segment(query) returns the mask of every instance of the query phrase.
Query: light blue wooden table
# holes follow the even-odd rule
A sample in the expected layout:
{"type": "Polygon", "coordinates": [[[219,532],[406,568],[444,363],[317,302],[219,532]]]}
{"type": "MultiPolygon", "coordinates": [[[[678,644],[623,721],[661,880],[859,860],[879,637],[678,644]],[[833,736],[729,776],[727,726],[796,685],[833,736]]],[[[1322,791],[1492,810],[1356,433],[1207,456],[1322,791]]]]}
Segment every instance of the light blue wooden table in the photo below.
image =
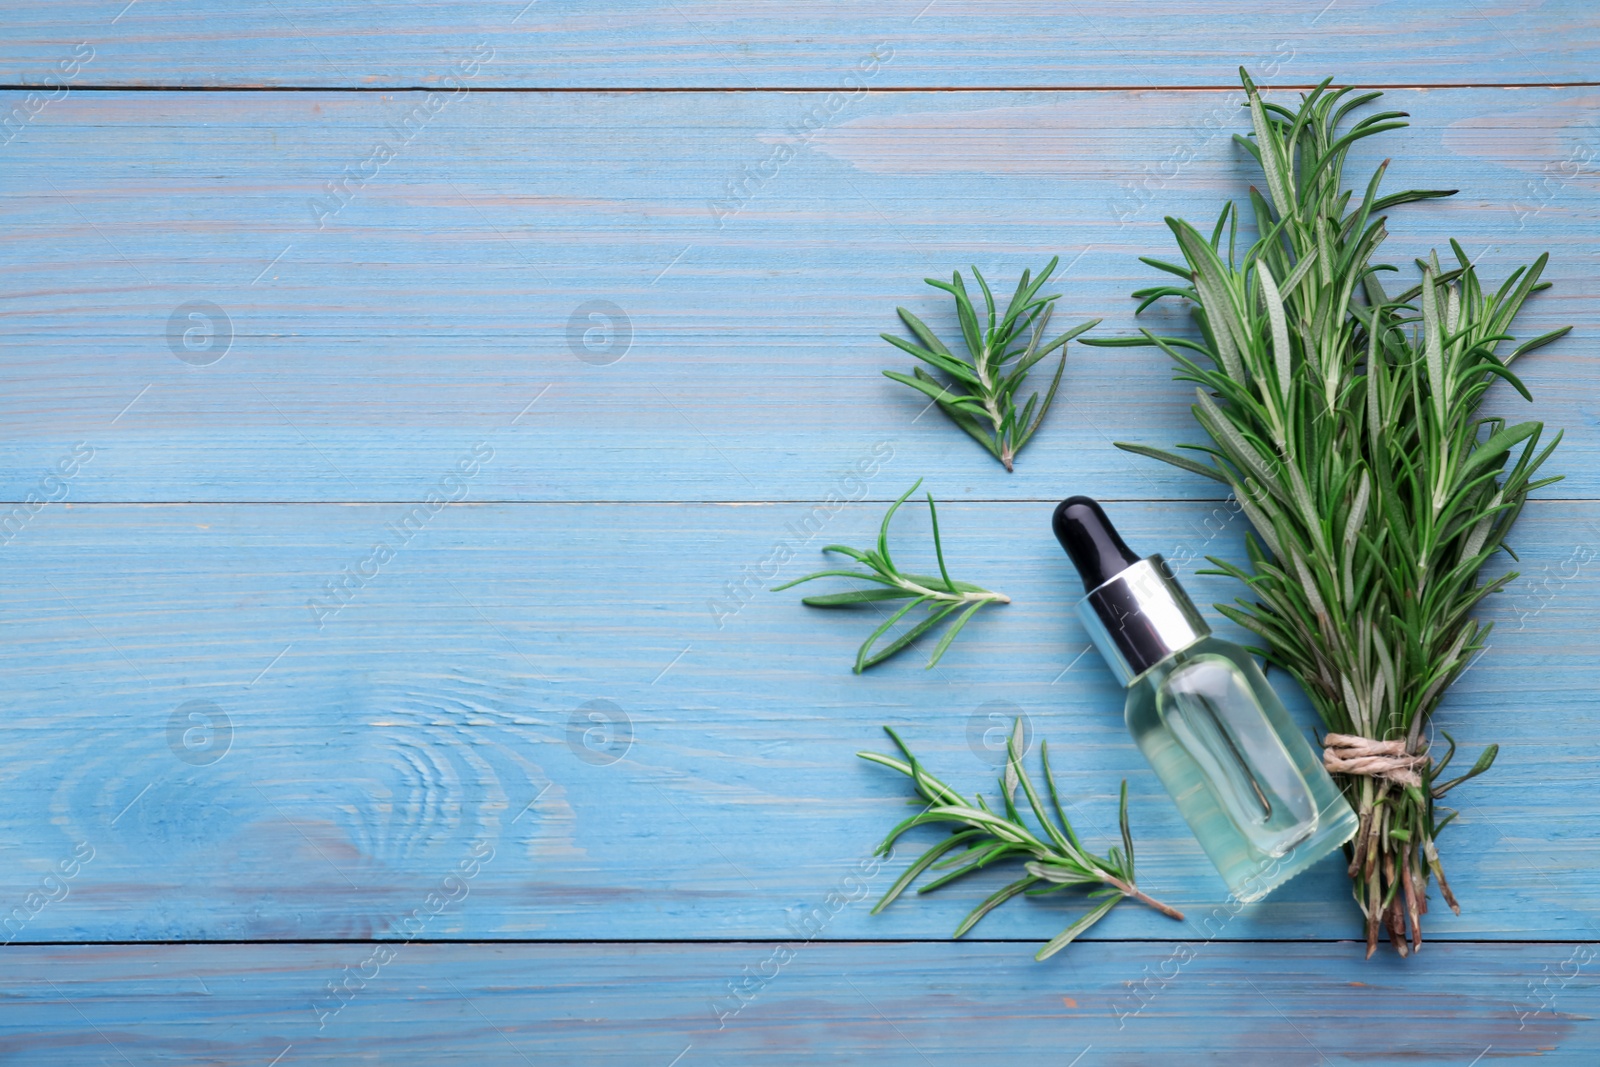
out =
{"type": "MultiPolygon", "coordinates": [[[[471,2],[8,0],[0,5],[0,485],[5,713],[0,716],[0,1062],[22,1064],[990,1064],[1600,1062],[1596,1011],[1600,556],[1600,167],[1600,10],[1582,0],[1441,5],[1378,0],[1103,3],[471,2]],[[1459,197],[1397,211],[1390,256],[1400,263],[1457,237],[1493,278],[1549,249],[1553,287],[1525,312],[1528,335],[1571,322],[1575,333],[1527,361],[1533,416],[1565,430],[1557,472],[1517,528],[1523,578],[1486,606],[1496,634],[1437,717],[1470,751],[1499,742],[1495,771],[1465,788],[1443,848],[1463,914],[1435,906],[1419,957],[1362,959],[1356,911],[1335,861],[1248,908],[1235,907],[1121,728],[1119,695],[1069,611],[1077,583],[1047,530],[1052,502],[1079,491],[1106,499],[1145,552],[1239,555],[1243,528],[1198,480],[1115,450],[1110,440],[1192,441],[1185,394],[1158,353],[1073,349],[1058,408],[1011,476],[878,371],[907,362],[876,338],[902,303],[947,326],[948,310],[919,280],[973,262],[1000,278],[1063,256],[1063,315],[1130,331],[1143,254],[1169,254],[1163,215],[1208,219],[1253,178],[1228,134],[1244,128],[1234,71],[1243,62],[1280,95],[1326,76],[1387,88],[1414,123],[1360,156],[1393,155],[1388,187],[1459,186],[1459,197]],[[1189,914],[1182,926],[1130,904],[1047,965],[1030,957],[1076,910],[1056,900],[1008,905],[960,944],[945,940],[982,883],[866,914],[909,850],[879,866],[870,850],[902,809],[902,783],[852,757],[895,723],[954,784],[980,790],[995,770],[984,732],[1016,708],[1052,743],[1075,820],[1104,840],[1127,776],[1145,886],[1189,914]],[[746,590],[815,566],[822,543],[870,538],[882,507],[919,476],[943,502],[947,552],[1016,602],[975,622],[934,672],[913,654],[858,678],[848,672],[861,621],[746,590]]],[[[1219,579],[1188,578],[1204,604],[1234,595],[1219,579]]],[[[900,537],[921,548],[925,517],[907,513],[900,537]]],[[[1141,321],[1180,329],[1176,309],[1152,309],[1141,321]]]]}

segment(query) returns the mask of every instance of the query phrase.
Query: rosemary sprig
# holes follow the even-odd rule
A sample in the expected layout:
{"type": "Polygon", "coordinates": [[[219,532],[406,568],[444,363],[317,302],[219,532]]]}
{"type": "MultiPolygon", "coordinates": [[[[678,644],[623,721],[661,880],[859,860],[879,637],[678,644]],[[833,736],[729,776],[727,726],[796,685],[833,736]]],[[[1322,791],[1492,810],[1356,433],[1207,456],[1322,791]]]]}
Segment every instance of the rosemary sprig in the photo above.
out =
{"type": "Polygon", "coordinates": [[[910,600],[884,622],[861,644],[853,670],[858,674],[900,652],[954,614],[956,619],[940,638],[931,655],[926,669],[934,668],[957,635],[980,609],[990,604],[1011,602],[1009,596],[950,578],[943,554],[936,510],[931,493],[927,494],[935,549],[940,575],[936,577],[900,572],[890,556],[888,541],[889,523],[902,504],[921,484],[921,478],[888,509],[881,523],[877,548],[860,550],[841,545],[827,545],[822,551],[843,554],[868,567],[869,571],[824,569],[772,588],[774,592],[826,576],[849,577],[875,583],[880,587],[806,597],[801,602],[814,607],[844,607],[900,599],[910,600]],[[927,610],[926,616],[875,654],[873,645],[905,616],[920,606],[927,610]]]}
{"type": "Polygon", "coordinates": [[[930,277],[925,283],[953,295],[968,358],[957,356],[915,315],[902,306],[896,310],[919,344],[885,333],[885,340],[943,373],[943,379],[917,366],[910,375],[886,369],[883,374],[930,397],[950,419],[980,443],[1011,472],[1014,459],[1038,429],[1055,396],[1064,369],[1067,343],[1102,321],[1094,318],[1041,345],[1057,294],[1038,295],[1060,260],[1057,256],[1035,277],[1025,270],[1003,315],[999,314],[991,290],[976,266],[971,268],[983,294],[987,314],[981,322],[958,270],[948,283],[930,277]],[[1059,347],[1062,355],[1042,404],[1036,391],[1019,412],[1015,399],[1030,369],[1059,347]]]}
{"type": "Polygon", "coordinates": [[[1427,722],[1447,691],[1485,644],[1490,627],[1471,615],[1481,601],[1517,576],[1509,572],[1480,585],[1479,569],[1499,550],[1531,492],[1558,479],[1534,477],[1560,438],[1540,450],[1541,424],[1478,415],[1485,391],[1498,378],[1531,399],[1508,365],[1568,331],[1562,328],[1516,345],[1509,328],[1528,295],[1543,289],[1544,254],[1488,292],[1460,244],[1450,244],[1459,265],[1444,270],[1435,256],[1420,262],[1421,283],[1391,297],[1378,279],[1393,266],[1372,263],[1391,206],[1451,194],[1443,190],[1414,190],[1378,197],[1381,164],[1356,204],[1341,178],[1345,154],[1357,140],[1405,125],[1399,112],[1376,113],[1340,130],[1345,116],[1382,95],[1317,86],[1295,111],[1264,101],[1242,70],[1254,139],[1236,138],[1264,167],[1269,196],[1250,190],[1259,239],[1236,259],[1237,209],[1228,204],[1209,238],[1181,220],[1168,218],[1186,265],[1145,260],[1184,282],[1136,292],[1144,306],[1167,295],[1190,301],[1202,339],[1153,336],[1088,343],[1159,345],[1197,387],[1194,415],[1210,438],[1193,459],[1134,444],[1121,446],[1229,485],[1255,530],[1246,540],[1250,569],[1213,558],[1220,572],[1243,581],[1251,597],[1218,609],[1260,637],[1262,653],[1302,683],[1329,732],[1402,745],[1415,771],[1381,778],[1341,774],[1342,786],[1361,818],[1349,867],[1372,955],[1382,926],[1400,953],[1419,948],[1430,873],[1451,909],[1460,910],[1443,874],[1434,840],[1455,813],[1441,814],[1434,803],[1453,787],[1489,769],[1498,748],[1490,745],[1466,775],[1439,782],[1455,748],[1438,761],[1428,758],[1427,722]]]}
{"type": "Polygon", "coordinates": [[[1022,724],[1018,719],[1008,740],[1008,760],[999,783],[1004,813],[992,811],[979,795],[971,802],[927,772],[892,728],[883,727],[906,759],[902,760],[875,752],[857,752],[859,757],[906,774],[928,806],[895,827],[876,850],[879,855],[889,856],[897,839],[914,827],[932,824],[955,824],[952,834],[932,846],[907,868],[871,911],[876,915],[894,901],[926,870],[947,871],[916,890],[926,894],[1002,860],[1023,859],[1025,875],[994,892],[967,915],[951,936],[959,939],[996,907],[1017,895],[1042,896],[1077,886],[1100,886],[1087,894],[1099,902],[1036,952],[1036,960],[1045,960],[1086,931],[1127,896],[1138,900],[1179,921],[1183,913],[1140,892],[1134,881],[1134,853],[1128,821],[1126,780],[1122,782],[1119,815],[1122,847],[1112,846],[1104,857],[1088,852],[1064,814],[1048,757],[1048,746],[1041,741],[1041,759],[1055,821],[1046,810],[1021,760],[1022,724]],[[1043,835],[1028,825],[1015,804],[1015,793],[1019,785],[1043,835]]]}

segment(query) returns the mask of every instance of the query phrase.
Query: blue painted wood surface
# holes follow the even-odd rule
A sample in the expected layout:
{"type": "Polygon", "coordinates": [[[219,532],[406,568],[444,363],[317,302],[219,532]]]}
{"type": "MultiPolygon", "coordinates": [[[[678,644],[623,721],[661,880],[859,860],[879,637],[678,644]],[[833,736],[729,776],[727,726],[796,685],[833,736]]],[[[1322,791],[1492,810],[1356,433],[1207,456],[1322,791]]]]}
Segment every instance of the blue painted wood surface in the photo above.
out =
{"type": "MultiPolygon", "coordinates": [[[[71,486],[72,500],[416,500],[470,442],[497,433],[497,458],[471,484],[474,500],[816,500],[871,442],[892,435],[923,470],[949,472],[946,497],[1054,499],[1069,473],[1079,490],[1117,499],[1212,495],[1211,484],[1115,451],[1112,439],[1190,440],[1189,398],[1158,351],[1072,349],[1062,405],[1010,478],[911,392],[879,375],[910,360],[879,339],[905,304],[951,334],[950,302],[921,281],[973,263],[1003,279],[1063,256],[1063,323],[1104,316],[1106,333],[1184,326],[1179,308],[1153,308],[1135,319],[1130,292],[1161,277],[1136,257],[1172,254],[1165,213],[1206,222],[1254,178],[1228,134],[1242,123],[1236,92],[1188,93],[924,93],[871,95],[852,104],[725,215],[727,184],[770,162],[820,96],[808,94],[474,94],[448,105],[333,215],[325,186],[359,165],[426,94],[230,93],[76,93],[54,104],[6,147],[6,360],[0,370],[0,492],[21,494],[80,439],[98,449],[71,486]],[[174,357],[167,334],[175,316],[199,350],[200,367],[174,357]],[[614,306],[615,330],[573,316],[596,299],[614,306]],[[186,318],[199,300],[219,307],[228,325],[186,318]]],[[[1600,497],[1600,376],[1582,338],[1600,329],[1594,259],[1600,200],[1592,172],[1561,169],[1574,153],[1600,153],[1596,89],[1393,91],[1416,124],[1364,150],[1351,173],[1393,154],[1387,188],[1460,186],[1457,198],[1397,209],[1386,253],[1402,266],[1458,237],[1493,279],[1549,250],[1554,288],[1531,302],[1519,327],[1529,336],[1572,322],[1579,331],[1521,366],[1540,415],[1569,434],[1560,458],[1566,496],[1600,497]]]]}
{"type": "MultiPolygon", "coordinates": [[[[1596,670],[1600,489],[1594,330],[1600,34],[1590,4],[1440,11],[1415,3],[1105,5],[1091,13],[1032,5],[540,4],[4,4],[6,84],[60,86],[1,92],[0,499],[11,501],[0,581],[6,712],[0,719],[1,1051],[15,1063],[987,1063],[996,1049],[1059,1063],[1238,1062],[1595,1062],[1596,670]],[[1202,603],[1234,595],[1227,582],[1192,574],[1205,553],[1238,556],[1242,524],[1204,483],[1114,450],[1111,440],[1193,441],[1184,393],[1159,355],[1074,349],[1059,408],[1011,477],[878,371],[901,360],[877,338],[901,303],[948,329],[950,314],[917,279],[977,260],[993,277],[1064,255],[1067,317],[1179,327],[1170,308],[1134,318],[1127,292],[1151,279],[1135,257],[1167,252],[1164,213],[1204,219],[1253,177],[1226,135],[1242,127],[1232,72],[1243,61],[1287,85],[1333,73],[1386,85],[1415,123],[1357,161],[1393,154],[1389,187],[1459,185],[1460,197],[1396,211],[1388,253],[1398,263],[1458,236],[1493,277],[1550,249],[1552,289],[1529,306],[1523,329],[1579,328],[1520,367],[1536,401],[1496,400],[1566,430],[1558,473],[1518,526],[1521,579],[1485,607],[1497,633],[1436,720],[1470,750],[1501,743],[1496,770],[1466,787],[1442,851],[1465,913],[1434,907],[1422,956],[1361,962],[1354,907],[1334,861],[1249,908],[1234,907],[1121,728],[1117,693],[1068,610],[1077,585],[1044,525],[1050,501],[1084,490],[1110,499],[1136,545],[1175,558],[1202,603]],[[993,775],[995,726],[1018,709],[1049,740],[1080,827],[1104,839],[1126,776],[1146,887],[1189,913],[1182,925],[1127,904],[1050,965],[1030,957],[1075,911],[1068,900],[1014,905],[987,918],[970,945],[943,939],[984,889],[977,883],[866,915],[894,868],[869,856],[906,797],[899,780],[852,757],[894,723],[951,782],[976,791],[993,775]],[[847,669],[866,622],[755,589],[812,568],[823,542],[869,540],[884,501],[921,475],[943,501],[950,558],[1016,601],[974,623],[935,672],[913,654],[857,679],[847,669]],[[598,91],[422,93],[454,70],[471,89],[598,91]],[[941,90],[827,96],[853,68],[867,89],[941,90]],[[298,92],[163,92],[193,86],[324,88],[298,92]]],[[[907,511],[895,542],[926,554],[926,517],[907,511]]]]}
{"type": "Polygon", "coordinates": [[[804,943],[584,945],[399,945],[375,960],[370,945],[26,947],[9,951],[7,1018],[0,1021],[0,1045],[15,1062],[42,1065],[137,1063],[322,1064],[464,1065],[490,1063],[621,1067],[642,1062],[716,1065],[852,1063],[955,1067],[1002,1062],[1144,1065],[1166,1061],[1215,1064],[1463,1064],[1543,1057],[1539,1062],[1593,1063],[1600,1054],[1591,1020],[1595,946],[1582,944],[1436,945],[1409,962],[1385,957],[1363,964],[1353,943],[1230,947],[1208,942],[1076,944],[1062,967],[1037,966],[1016,944],[804,943]]]}
{"type": "Polygon", "coordinates": [[[209,0],[56,0],[48,4],[9,0],[0,6],[6,39],[0,46],[7,78],[42,83],[75,42],[88,41],[97,50],[84,78],[115,85],[392,87],[442,84],[474,46],[488,42],[495,54],[477,80],[486,87],[621,88],[847,88],[864,52],[881,43],[893,51],[882,81],[897,87],[1182,86],[1232,84],[1239,63],[1279,70],[1287,84],[1313,84],[1328,73],[1366,83],[1416,85],[1594,82],[1600,14],[1586,0],[1543,0],[1535,5],[1474,2],[1451,8],[1403,0],[1320,0],[1286,5],[1265,0],[1124,0],[1069,6],[1020,0],[893,0],[866,5],[845,0],[609,0],[601,6],[576,0],[429,0],[379,7],[357,0],[277,0],[261,5],[209,0]]]}
{"type": "MultiPolygon", "coordinates": [[[[1016,599],[976,620],[933,672],[915,652],[856,678],[848,665],[877,616],[815,611],[761,587],[820,566],[824,542],[871,543],[882,505],[854,504],[831,516],[803,506],[458,504],[439,512],[402,548],[393,533],[407,505],[80,505],[48,508],[11,542],[0,586],[0,639],[7,648],[6,782],[18,801],[0,810],[0,836],[15,857],[0,884],[18,902],[80,841],[96,850],[64,901],[31,917],[19,940],[178,940],[394,936],[399,915],[482,841],[497,849],[466,905],[437,920],[438,937],[774,938],[853,874],[904,809],[904,782],[852,754],[888,746],[879,726],[895,724],[932,766],[963,790],[992,790],[995,731],[1016,708],[1052,746],[1064,788],[1095,839],[1113,840],[1117,781],[1129,780],[1145,885],[1187,911],[1221,904],[1226,892],[1124,731],[1120,695],[1070,610],[1082,589],[1048,529],[1049,503],[945,503],[941,523],[951,566],[1016,599]],[[375,571],[340,606],[324,589],[349,569],[375,571]],[[389,563],[360,566],[380,540],[398,549],[389,563]],[[614,728],[588,722],[591,709],[617,718],[614,728]]],[[[1512,939],[1584,936],[1600,849],[1588,734],[1600,685],[1587,624],[1600,606],[1600,504],[1530,505],[1517,538],[1528,576],[1489,609],[1500,629],[1436,720],[1471,751],[1500,742],[1500,766],[1459,793],[1465,813],[1443,839],[1450,878],[1466,910],[1429,915],[1434,937],[1512,939]]],[[[1227,938],[1344,936],[1357,927],[1348,889],[1333,860],[1230,922],[1227,938]]],[[[1180,559],[1203,552],[1239,556],[1243,522],[1214,504],[1157,502],[1115,508],[1131,544],[1180,559]]],[[[869,917],[862,908],[829,924],[828,937],[945,937],[978,898],[989,877],[869,917]]],[[[1066,923],[1054,897],[992,914],[983,933],[1044,941],[1066,923]]],[[[1120,907],[1095,934],[1169,939],[1194,932],[1141,908],[1120,907]]],[[[896,526],[897,557],[932,568],[925,514],[908,511],[896,526]]],[[[908,486],[910,458],[897,450],[873,481],[908,486]]],[[[1189,577],[1201,604],[1233,594],[1221,578],[1189,577]]]]}

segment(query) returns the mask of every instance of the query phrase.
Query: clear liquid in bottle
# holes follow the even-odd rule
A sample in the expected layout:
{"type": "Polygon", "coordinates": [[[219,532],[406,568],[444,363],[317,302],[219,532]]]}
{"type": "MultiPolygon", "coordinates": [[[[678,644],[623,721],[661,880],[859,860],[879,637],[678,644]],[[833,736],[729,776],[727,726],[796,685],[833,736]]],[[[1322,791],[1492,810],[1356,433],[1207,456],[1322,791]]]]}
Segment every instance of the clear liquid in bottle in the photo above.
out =
{"type": "Polygon", "coordinates": [[[1289,716],[1254,660],[1240,647],[1209,636],[1137,678],[1127,691],[1126,716],[1129,730],[1230,889],[1243,901],[1254,901],[1352,838],[1357,828],[1356,816],[1321,764],[1319,756],[1289,716]]]}

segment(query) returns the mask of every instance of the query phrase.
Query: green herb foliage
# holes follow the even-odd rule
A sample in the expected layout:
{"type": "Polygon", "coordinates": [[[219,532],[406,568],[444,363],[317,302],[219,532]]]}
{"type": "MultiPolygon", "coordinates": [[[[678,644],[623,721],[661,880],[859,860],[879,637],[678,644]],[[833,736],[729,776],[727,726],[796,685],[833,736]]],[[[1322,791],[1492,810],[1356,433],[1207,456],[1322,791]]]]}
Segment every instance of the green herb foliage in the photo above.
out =
{"type": "Polygon", "coordinates": [[[862,644],[853,669],[858,674],[898,653],[953,616],[955,621],[941,636],[926,667],[933,668],[962,629],[980,609],[990,604],[1011,602],[1009,596],[950,578],[943,554],[935,505],[930,492],[927,496],[939,577],[900,572],[891,557],[888,544],[889,524],[899,508],[921,484],[920,479],[891,506],[882,520],[876,549],[856,549],[841,545],[827,545],[822,551],[845,555],[868,567],[867,571],[831,569],[819,571],[773,588],[775,592],[823,577],[847,577],[875,583],[878,588],[804,597],[802,604],[825,608],[875,605],[879,601],[902,600],[910,601],[887,618],[862,644]],[[917,607],[927,610],[924,617],[881,649],[874,651],[875,644],[917,607]]]}
{"type": "MultiPolygon", "coordinates": [[[[1228,205],[1209,237],[1179,219],[1168,219],[1185,264],[1145,261],[1183,281],[1135,293],[1145,305],[1170,295],[1190,302],[1202,339],[1145,336],[1111,343],[1159,345],[1197,387],[1194,415],[1211,440],[1189,458],[1134,444],[1121,446],[1225,483],[1255,528],[1247,543],[1249,569],[1213,558],[1216,567],[1246,584],[1249,596],[1219,610],[1261,638],[1261,652],[1303,684],[1329,731],[1406,742],[1409,755],[1427,755],[1429,717],[1484,643],[1490,627],[1472,617],[1477,604],[1516,577],[1511,572],[1480,583],[1479,569],[1500,549],[1530,492],[1557,479],[1534,477],[1559,439],[1540,449],[1542,425],[1478,414],[1486,389],[1500,379],[1528,399],[1510,364],[1566,332],[1563,328],[1516,345],[1510,325],[1528,296],[1548,286],[1539,279],[1547,257],[1515,271],[1497,290],[1485,289],[1465,251],[1453,241],[1454,266],[1420,260],[1421,283],[1391,296],[1378,276],[1396,268],[1371,261],[1386,232],[1387,208],[1452,192],[1415,190],[1379,197],[1380,164],[1358,201],[1341,180],[1346,153],[1358,140],[1406,125],[1400,112],[1375,113],[1341,129],[1347,115],[1382,95],[1318,86],[1293,110],[1264,101],[1243,71],[1254,138],[1236,138],[1263,166],[1268,194],[1249,193],[1259,239],[1237,257],[1237,210],[1228,205]]],[[[1454,815],[1435,805],[1448,790],[1488,769],[1497,751],[1491,744],[1466,774],[1441,780],[1456,746],[1448,754],[1423,764],[1420,788],[1371,777],[1344,777],[1342,785],[1361,818],[1348,866],[1372,954],[1382,925],[1401,954],[1419,947],[1430,872],[1456,911],[1434,841],[1454,815]]]]}
{"type": "Polygon", "coordinates": [[[880,335],[888,342],[932,366],[942,377],[916,366],[910,375],[886,369],[883,374],[930,397],[953,422],[975,438],[1011,472],[1014,458],[1035,434],[1053,401],[1063,373],[1068,343],[1101,321],[1087,321],[1047,343],[1041,343],[1058,294],[1039,295],[1060,259],[1056,256],[1035,278],[1026,270],[1002,315],[989,287],[975,265],[971,270],[983,294],[986,312],[982,319],[971,301],[959,272],[953,272],[951,282],[925,278],[927,284],[953,295],[968,357],[956,356],[922,321],[904,307],[897,309],[901,319],[916,337],[916,343],[888,334],[880,335]],[[1059,347],[1062,355],[1043,403],[1035,392],[1019,411],[1015,399],[1030,370],[1059,347]]]}
{"type": "Polygon", "coordinates": [[[930,892],[977,871],[1006,860],[1023,860],[1025,875],[994,892],[968,914],[951,936],[959,939],[990,911],[1019,894],[1030,896],[1053,894],[1073,887],[1098,886],[1087,894],[1096,904],[1038,951],[1036,960],[1049,958],[1091,927],[1127,896],[1138,900],[1180,921],[1182,913],[1147,896],[1134,885],[1134,852],[1128,820],[1126,780],[1122,783],[1119,815],[1122,843],[1101,856],[1088,852],[1064,814],[1049,763],[1048,746],[1041,741],[1041,758],[1051,806],[1048,812],[1022,763],[1022,724],[1018,719],[1008,740],[1008,760],[999,783],[1003,812],[991,810],[980,795],[970,801],[928,773],[893,729],[884,728],[905,758],[860,751],[857,756],[908,775],[927,806],[895,827],[876,850],[879,855],[889,856],[897,839],[916,826],[954,823],[954,832],[929,848],[898,878],[871,912],[880,913],[926,871],[944,872],[918,889],[918,894],[930,892]],[[1039,829],[1030,826],[1014,802],[1019,784],[1039,829]]]}

